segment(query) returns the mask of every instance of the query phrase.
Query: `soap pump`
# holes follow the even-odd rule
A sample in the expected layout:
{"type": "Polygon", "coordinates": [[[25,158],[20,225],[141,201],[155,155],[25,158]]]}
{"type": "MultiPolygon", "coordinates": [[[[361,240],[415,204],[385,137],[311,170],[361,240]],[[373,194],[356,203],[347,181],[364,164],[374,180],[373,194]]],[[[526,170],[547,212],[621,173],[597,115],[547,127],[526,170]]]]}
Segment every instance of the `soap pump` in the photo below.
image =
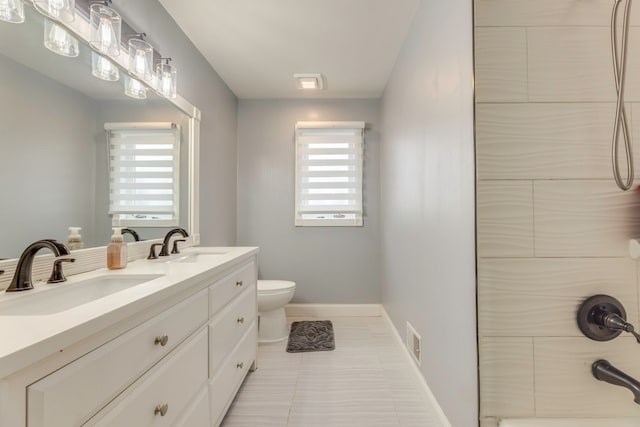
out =
{"type": "Polygon", "coordinates": [[[81,227],[69,227],[69,231],[70,233],[68,237],[68,243],[67,245],[70,250],[75,250],[84,248],[84,243],[82,242],[82,238],[80,234],[81,227]]]}
{"type": "Polygon", "coordinates": [[[121,232],[122,228],[116,227],[112,229],[114,233],[111,237],[111,243],[108,244],[107,249],[107,267],[110,269],[121,269],[126,267],[128,258],[126,241],[125,243],[121,232]]]}

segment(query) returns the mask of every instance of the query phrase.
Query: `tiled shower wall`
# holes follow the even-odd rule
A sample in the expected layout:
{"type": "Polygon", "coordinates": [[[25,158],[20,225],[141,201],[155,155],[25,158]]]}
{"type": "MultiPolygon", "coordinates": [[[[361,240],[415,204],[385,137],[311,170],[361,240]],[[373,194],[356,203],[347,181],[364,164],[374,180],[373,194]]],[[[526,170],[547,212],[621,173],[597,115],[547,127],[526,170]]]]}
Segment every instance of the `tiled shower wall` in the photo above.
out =
{"type": "MultiPolygon", "coordinates": [[[[483,426],[492,426],[499,418],[544,417],[599,417],[640,416],[640,408],[627,390],[594,380],[590,371],[593,362],[604,357],[618,368],[640,379],[640,345],[626,335],[602,344],[583,337],[575,323],[576,311],[583,298],[605,292],[624,302],[630,322],[639,323],[638,266],[627,254],[627,240],[640,235],[640,193],[636,187],[626,193],[619,190],[612,179],[610,151],[615,105],[615,91],[610,54],[609,23],[613,0],[475,0],[477,168],[478,274],[481,418],[483,426]]],[[[640,2],[633,5],[629,45],[626,106],[633,139],[640,140],[640,2]]],[[[635,154],[638,173],[640,177],[640,155],[635,154]]]]}

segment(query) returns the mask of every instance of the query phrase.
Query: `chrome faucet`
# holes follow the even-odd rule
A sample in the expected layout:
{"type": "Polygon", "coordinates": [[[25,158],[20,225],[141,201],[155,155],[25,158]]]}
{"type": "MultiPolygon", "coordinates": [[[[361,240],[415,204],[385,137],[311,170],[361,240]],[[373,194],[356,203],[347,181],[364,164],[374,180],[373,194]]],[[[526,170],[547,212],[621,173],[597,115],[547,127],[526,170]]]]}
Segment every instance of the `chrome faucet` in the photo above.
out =
{"type": "Polygon", "coordinates": [[[634,402],[640,405],[640,382],[611,365],[607,360],[599,360],[592,364],[592,374],[596,379],[615,385],[624,387],[630,390],[634,396],[634,402]]]}
{"type": "Polygon", "coordinates": [[[13,278],[6,292],[13,292],[33,289],[32,280],[32,269],[33,261],[37,252],[43,248],[48,248],[53,252],[56,258],[54,262],[51,276],[47,283],[57,283],[66,281],[61,265],[62,262],[74,262],[76,259],[67,257],[70,253],[69,249],[62,243],[49,239],[36,241],[27,247],[19,258],[13,278]]]}
{"type": "MultiPolygon", "coordinates": [[[[188,233],[182,228],[174,228],[167,233],[164,238],[161,251],[160,250],[159,256],[169,256],[169,249],[170,241],[171,237],[175,234],[180,234],[184,237],[189,237],[188,233]]],[[[176,244],[174,246],[172,253],[179,253],[178,249],[176,244]]]]}

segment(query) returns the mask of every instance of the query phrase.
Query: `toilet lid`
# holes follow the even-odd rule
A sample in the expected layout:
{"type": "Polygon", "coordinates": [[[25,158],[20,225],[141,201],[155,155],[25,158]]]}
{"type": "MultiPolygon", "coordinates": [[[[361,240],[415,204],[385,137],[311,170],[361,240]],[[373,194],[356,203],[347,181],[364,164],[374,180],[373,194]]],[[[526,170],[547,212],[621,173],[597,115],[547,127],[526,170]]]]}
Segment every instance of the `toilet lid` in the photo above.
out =
{"type": "Polygon", "coordinates": [[[257,285],[257,289],[260,293],[260,291],[280,291],[295,288],[296,285],[295,282],[290,281],[278,280],[258,280],[257,285]]]}

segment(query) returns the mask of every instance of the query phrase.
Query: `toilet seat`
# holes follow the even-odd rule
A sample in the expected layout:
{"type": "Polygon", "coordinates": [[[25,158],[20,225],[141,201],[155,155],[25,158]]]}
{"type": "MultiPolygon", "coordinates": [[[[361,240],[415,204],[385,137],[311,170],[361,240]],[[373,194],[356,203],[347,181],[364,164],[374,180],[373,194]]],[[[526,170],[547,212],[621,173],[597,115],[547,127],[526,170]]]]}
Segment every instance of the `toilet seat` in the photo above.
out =
{"type": "Polygon", "coordinates": [[[296,285],[295,282],[290,281],[278,280],[257,280],[257,292],[261,294],[268,294],[277,293],[285,291],[290,291],[295,288],[296,285]]]}

